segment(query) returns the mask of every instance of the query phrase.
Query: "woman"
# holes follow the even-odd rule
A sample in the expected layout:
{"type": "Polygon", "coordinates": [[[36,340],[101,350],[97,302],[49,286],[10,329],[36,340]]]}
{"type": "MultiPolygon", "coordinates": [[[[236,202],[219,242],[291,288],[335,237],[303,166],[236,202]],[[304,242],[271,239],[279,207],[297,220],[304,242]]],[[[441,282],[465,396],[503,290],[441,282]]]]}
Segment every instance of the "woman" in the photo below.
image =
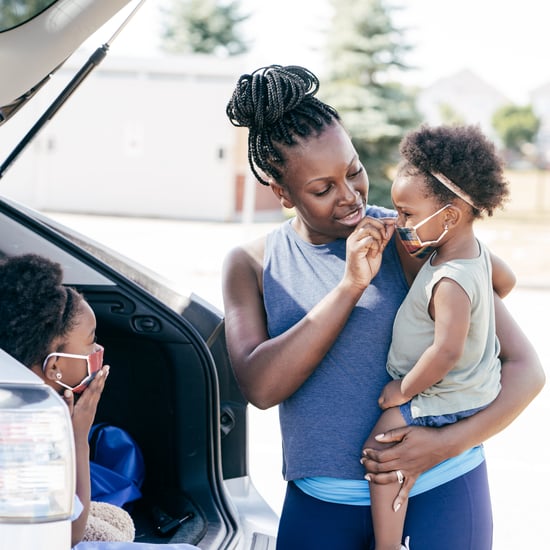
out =
{"type": "MultiPolygon", "coordinates": [[[[259,182],[270,186],[284,208],[295,208],[296,216],[266,237],[231,251],[224,264],[223,283],[227,343],[234,370],[244,395],[259,409],[279,405],[283,445],[283,472],[288,484],[277,540],[278,549],[338,548],[346,550],[370,548],[374,545],[367,482],[360,462],[362,445],[380,414],[376,399],[389,379],[385,367],[395,314],[422,262],[406,253],[394,236],[393,211],[367,205],[368,177],[336,111],[314,97],[320,83],[313,74],[300,67],[274,66],[241,77],[226,110],[233,125],[249,127],[249,163],[259,182]]],[[[404,478],[400,495],[406,498],[419,475],[425,472],[409,501],[404,533],[414,541],[414,550],[490,549],[492,525],[486,468],[480,443],[506,427],[543,387],[544,375],[534,350],[497,298],[497,333],[502,343],[502,391],[491,405],[473,417],[443,428],[405,427],[389,431],[377,440],[396,444],[380,451],[366,450],[363,460],[372,483],[393,483],[398,469],[404,478]]]]}

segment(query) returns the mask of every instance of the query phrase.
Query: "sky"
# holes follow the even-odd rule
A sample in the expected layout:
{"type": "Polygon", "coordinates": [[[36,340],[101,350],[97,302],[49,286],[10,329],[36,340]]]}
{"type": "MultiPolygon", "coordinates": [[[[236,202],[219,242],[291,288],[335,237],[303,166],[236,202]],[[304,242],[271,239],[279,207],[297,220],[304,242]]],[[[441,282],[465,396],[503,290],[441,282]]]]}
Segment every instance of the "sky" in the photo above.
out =
{"type": "MultiPolygon", "coordinates": [[[[403,82],[427,87],[437,80],[454,74],[464,69],[470,69],[514,102],[527,105],[531,91],[550,82],[550,63],[547,56],[550,51],[550,3],[542,0],[390,0],[391,4],[402,7],[393,13],[393,20],[396,26],[403,29],[404,39],[414,48],[405,60],[415,68],[404,75],[403,82]]],[[[329,0],[241,0],[243,12],[252,14],[243,29],[244,37],[251,42],[252,48],[247,57],[247,71],[270,63],[304,65],[320,76],[322,81],[323,67],[322,48],[330,13],[329,0]]],[[[170,0],[147,0],[136,16],[113,43],[110,51],[125,55],[158,55],[158,36],[161,25],[160,7],[170,0]]]]}

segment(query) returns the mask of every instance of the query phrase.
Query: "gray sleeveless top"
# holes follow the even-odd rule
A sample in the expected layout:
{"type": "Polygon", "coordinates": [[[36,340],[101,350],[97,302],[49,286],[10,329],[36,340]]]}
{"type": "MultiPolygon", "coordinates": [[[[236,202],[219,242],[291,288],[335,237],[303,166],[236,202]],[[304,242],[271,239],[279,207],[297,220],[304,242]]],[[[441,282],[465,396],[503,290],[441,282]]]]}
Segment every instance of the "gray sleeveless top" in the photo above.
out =
{"type": "MultiPolygon", "coordinates": [[[[342,332],[313,374],[293,395],[278,406],[283,444],[283,472],[286,480],[315,476],[326,476],[344,479],[363,479],[364,468],[359,462],[362,446],[380,414],[377,402],[381,389],[390,379],[386,370],[386,362],[395,314],[408,290],[393,239],[385,249],[381,269],[359,300],[342,332]]],[[[324,245],[313,245],[300,238],[288,221],[267,236],[264,259],[263,288],[269,335],[274,337],[284,332],[296,323],[339,283],[343,276],[345,264],[345,239],[340,239],[324,245]]],[[[391,211],[377,207],[368,207],[367,215],[377,217],[392,215],[391,211]]]]}
{"type": "Polygon", "coordinates": [[[450,414],[486,406],[495,399],[500,390],[500,346],[496,334],[491,261],[489,251],[485,245],[479,242],[480,252],[479,257],[468,259],[458,259],[437,265],[431,265],[431,259],[425,263],[416,277],[406,298],[397,313],[393,331],[393,341],[388,358],[388,371],[393,378],[401,378],[407,374],[433,342],[435,326],[428,310],[434,288],[441,279],[448,278],[458,283],[467,295],[471,305],[469,329],[462,356],[444,378],[411,399],[411,410],[413,418],[427,416],[450,414]]]}

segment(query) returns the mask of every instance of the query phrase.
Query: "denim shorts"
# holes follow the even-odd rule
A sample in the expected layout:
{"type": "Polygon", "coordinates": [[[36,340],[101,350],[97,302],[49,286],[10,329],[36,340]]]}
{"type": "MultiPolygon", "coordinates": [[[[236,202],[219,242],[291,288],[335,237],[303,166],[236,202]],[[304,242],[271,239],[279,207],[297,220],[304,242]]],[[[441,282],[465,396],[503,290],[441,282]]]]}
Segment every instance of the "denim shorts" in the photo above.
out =
{"type": "Polygon", "coordinates": [[[457,421],[468,417],[486,408],[485,406],[449,414],[418,417],[413,417],[411,411],[411,402],[409,401],[400,406],[401,413],[407,425],[411,425],[433,427],[440,427],[457,422],[457,421]]]}

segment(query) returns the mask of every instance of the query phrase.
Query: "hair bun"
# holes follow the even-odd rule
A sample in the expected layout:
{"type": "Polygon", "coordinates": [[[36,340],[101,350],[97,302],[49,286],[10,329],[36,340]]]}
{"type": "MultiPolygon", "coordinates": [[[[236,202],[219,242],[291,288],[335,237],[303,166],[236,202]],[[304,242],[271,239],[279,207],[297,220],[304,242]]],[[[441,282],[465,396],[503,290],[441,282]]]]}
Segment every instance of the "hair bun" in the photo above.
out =
{"type": "Polygon", "coordinates": [[[252,74],[245,74],[240,77],[234,92],[227,106],[226,112],[232,124],[249,128],[254,127],[258,130],[266,126],[273,125],[280,121],[287,112],[296,108],[305,98],[314,96],[319,89],[319,82],[316,76],[308,70],[299,66],[291,66],[272,65],[255,70],[252,74]]]}

